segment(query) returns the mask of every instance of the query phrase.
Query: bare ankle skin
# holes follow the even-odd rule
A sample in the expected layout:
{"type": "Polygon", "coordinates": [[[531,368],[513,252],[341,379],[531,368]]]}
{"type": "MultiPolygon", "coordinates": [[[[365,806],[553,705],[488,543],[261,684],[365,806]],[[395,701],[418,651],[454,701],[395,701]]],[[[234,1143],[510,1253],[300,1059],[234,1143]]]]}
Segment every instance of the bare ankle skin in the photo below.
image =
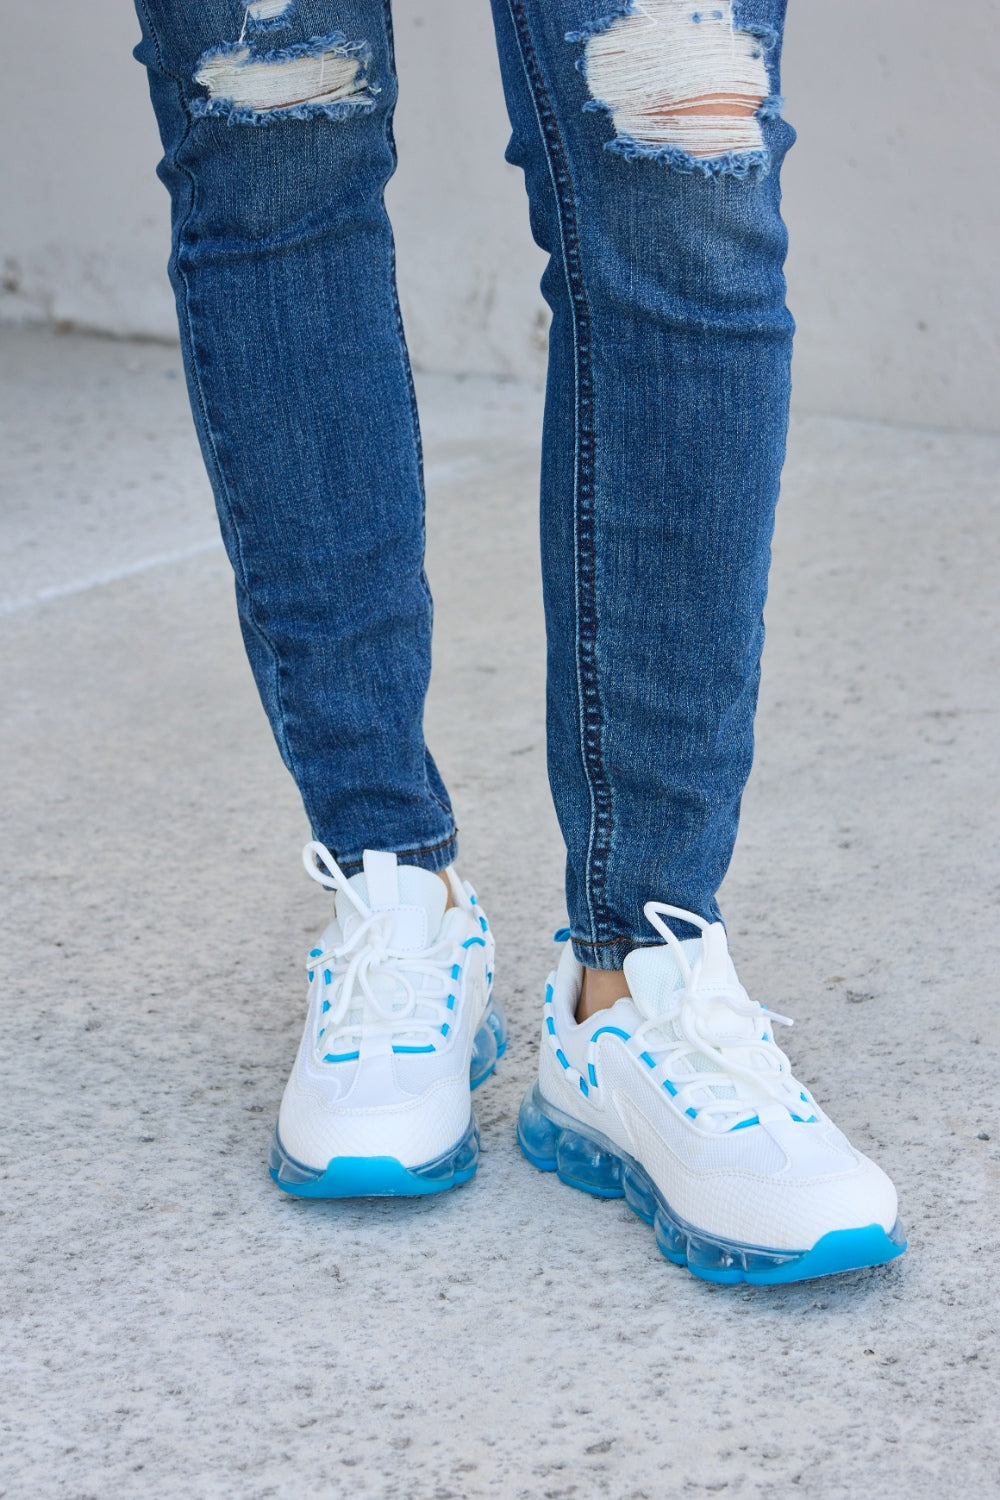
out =
{"type": "Polygon", "coordinates": [[[451,886],[448,880],[446,873],[438,870],[437,874],[445,886],[447,897],[445,911],[455,906],[455,901],[451,886]]]}
{"type": "Polygon", "coordinates": [[[584,968],[582,988],[575,1015],[576,1023],[581,1023],[597,1012],[611,1007],[618,999],[631,996],[623,971],[596,970],[584,968]]]}

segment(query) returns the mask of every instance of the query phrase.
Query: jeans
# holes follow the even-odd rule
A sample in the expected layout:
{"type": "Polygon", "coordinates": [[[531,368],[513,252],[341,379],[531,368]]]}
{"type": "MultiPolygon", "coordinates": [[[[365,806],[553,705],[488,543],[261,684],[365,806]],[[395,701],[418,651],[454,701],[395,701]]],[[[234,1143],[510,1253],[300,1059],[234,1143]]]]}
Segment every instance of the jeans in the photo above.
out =
{"type": "MultiPolygon", "coordinates": [[[[716,893],[730,861],[752,750],[770,544],[786,431],[792,322],[785,306],[778,169],[794,134],[779,116],[778,68],[784,0],[725,0],[702,12],[679,0],[493,0],[493,16],[512,133],[507,158],[524,169],[533,236],[549,256],[541,287],[552,313],[541,475],[541,536],[547,639],[547,734],[550,783],[567,851],[567,902],[576,957],[595,968],[619,968],[628,949],[650,940],[641,906],[653,897],[716,919],[716,893]],[[710,95],[737,96],[739,107],[715,116],[691,104],[710,95]]],[[[424,571],[424,499],[418,414],[396,292],[393,240],[382,193],[396,162],[391,122],[396,93],[389,0],[136,0],[144,35],[135,55],[146,65],[165,154],[158,170],[172,197],[172,277],[193,411],[235,577],[240,624],[262,702],[315,834],[352,874],[369,846],[436,871],[456,857],[455,823],[448,794],[423,738],[433,609],[424,571]]]]}

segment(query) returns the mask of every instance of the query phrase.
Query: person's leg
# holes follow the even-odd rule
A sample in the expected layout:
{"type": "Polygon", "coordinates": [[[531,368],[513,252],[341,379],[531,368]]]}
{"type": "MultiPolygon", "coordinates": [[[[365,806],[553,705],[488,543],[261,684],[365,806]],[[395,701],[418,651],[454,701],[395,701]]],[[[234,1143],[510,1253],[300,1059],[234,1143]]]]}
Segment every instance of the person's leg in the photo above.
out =
{"type": "Polygon", "coordinates": [[[793,133],[778,115],[778,61],[784,0],[719,0],[705,8],[675,0],[492,0],[513,132],[510,159],[524,166],[535,236],[550,256],[542,287],[553,311],[542,479],[542,543],[548,647],[549,776],[566,847],[570,939],[546,988],[538,1082],[522,1104],[518,1136],[529,1160],[600,1196],[624,1196],[655,1229],[663,1253],[713,1281],[787,1281],[887,1260],[902,1251],[893,1185],[851,1147],[800,1085],[774,1041],[774,1017],[746,996],[731,963],[715,897],[732,854],[741,796],[751,761],[769,552],[787,422],[792,321],[785,307],[778,172],[793,133]]]}
{"type": "Polygon", "coordinates": [[[240,622],[258,688],[282,755],[299,788],[314,833],[353,875],[367,846],[396,852],[406,861],[439,872],[454,859],[456,834],[449,798],[423,740],[423,708],[430,663],[431,601],[423,569],[424,495],[415,398],[396,295],[393,241],[382,194],[395,163],[391,122],[396,93],[388,0],[253,0],[245,7],[230,0],[136,0],[144,35],[135,55],[146,65],[165,154],[158,170],[172,197],[173,243],[170,264],[193,412],[235,577],[240,622]]]}
{"type": "Polygon", "coordinates": [[[282,754],[300,789],[316,840],[306,847],[306,869],[336,896],[334,916],[308,954],[309,1006],[302,1042],[284,1093],[270,1157],[271,1176],[286,1191],[308,1197],[433,1193],[466,1181],[477,1168],[478,1134],[469,1091],[490,1073],[504,1044],[503,1015],[491,999],[494,942],[473,890],[454,874],[455,829],[447,794],[423,741],[423,709],[430,664],[431,601],[423,569],[424,503],[417,413],[395,286],[394,251],[382,193],[395,162],[391,120],[396,93],[388,0],[136,0],[144,35],[136,54],[146,65],[165,152],[160,170],[173,204],[172,274],[194,415],[235,575],[241,625],[255,678],[282,754]]]}
{"type": "Polygon", "coordinates": [[[773,103],[783,0],[760,0],[739,10],[740,27],[760,28],[735,46],[722,10],[660,0],[630,6],[597,0],[493,0],[513,130],[510,157],[525,169],[535,235],[551,257],[542,285],[552,313],[542,488],[542,541],[548,641],[549,766],[552,790],[567,848],[567,896],[575,953],[590,969],[620,970],[626,952],[649,939],[641,908],[650,892],[710,919],[717,916],[716,893],[731,857],[741,795],[750,766],[769,551],[787,421],[792,321],[783,301],[785,233],[779,214],[779,166],[793,135],[773,103]],[[688,34],[702,49],[685,55],[688,34]]]}

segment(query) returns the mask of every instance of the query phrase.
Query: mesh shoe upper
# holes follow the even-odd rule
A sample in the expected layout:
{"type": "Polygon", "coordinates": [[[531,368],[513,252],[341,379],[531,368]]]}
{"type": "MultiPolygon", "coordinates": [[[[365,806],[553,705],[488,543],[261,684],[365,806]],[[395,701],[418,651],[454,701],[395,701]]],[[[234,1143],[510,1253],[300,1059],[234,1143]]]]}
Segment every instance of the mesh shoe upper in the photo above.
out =
{"type": "MultiPolygon", "coordinates": [[[[665,944],[633,951],[624,964],[631,995],[577,1026],[574,1019],[582,972],[568,945],[547,990],[540,1064],[540,1088],[546,1100],[641,1163],[678,1216],[708,1233],[744,1243],[781,1249],[808,1249],[827,1231],[879,1224],[888,1232],[896,1220],[896,1195],[890,1181],[875,1164],[855,1150],[794,1076],[787,1058],[774,1041],[774,1022],[787,1022],[750,1000],[735,974],[721,924],[707,924],[685,912],[683,918],[703,927],[702,937],[681,943],[662,922],[655,922],[665,944]]],[[[666,909],[649,904],[651,919],[666,909]]]]}
{"type": "Polygon", "coordinates": [[[487,1007],[493,940],[470,887],[451,879],[456,905],[445,911],[447,891],[439,876],[413,866],[400,866],[393,855],[366,851],[363,872],[348,880],[321,845],[309,845],[307,867],[336,892],[335,917],[308,955],[309,1007],[303,1037],[280,1107],[278,1129],[284,1150],[305,1165],[323,1167],[336,1156],[390,1156],[409,1168],[431,1161],[454,1146],[471,1119],[469,1069],[474,1036],[487,1007]]]}

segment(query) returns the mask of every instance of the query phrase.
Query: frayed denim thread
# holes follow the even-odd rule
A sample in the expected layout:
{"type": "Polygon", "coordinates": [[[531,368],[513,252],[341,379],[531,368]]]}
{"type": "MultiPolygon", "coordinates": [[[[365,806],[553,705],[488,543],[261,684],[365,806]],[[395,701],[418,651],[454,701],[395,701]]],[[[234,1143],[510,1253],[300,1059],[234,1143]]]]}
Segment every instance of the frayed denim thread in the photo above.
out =
{"type": "Polygon", "coordinates": [[[341,121],[351,116],[372,111],[376,106],[375,89],[369,87],[368,92],[354,99],[317,103],[306,102],[264,110],[256,110],[248,106],[238,106],[225,99],[195,99],[189,107],[193,118],[224,117],[230,125],[264,126],[275,120],[288,119],[302,120],[324,118],[334,121],[341,121]]]}
{"type": "Polygon", "coordinates": [[[308,56],[318,56],[329,51],[343,57],[357,57],[360,63],[369,63],[372,50],[366,41],[349,43],[344,32],[338,30],[283,47],[262,51],[254,51],[248,48],[245,41],[223,42],[205,51],[198,60],[196,72],[217,59],[248,52],[248,61],[269,64],[280,64],[308,56]]]}
{"type": "MultiPolygon", "coordinates": [[[[639,13],[642,7],[638,0],[623,0],[622,4],[600,18],[565,33],[564,39],[571,43],[583,43],[611,28],[617,21],[629,15],[639,13]]],[[[778,40],[778,32],[772,27],[756,23],[741,24],[739,20],[739,0],[735,0],[732,7],[733,23],[736,29],[759,38],[766,53],[773,50],[778,40]]]]}
{"type": "Polygon", "coordinates": [[[296,0],[288,0],[287,7],[277,15],[265,18],[256,17],[247,8],[245,12],[241,35],[244,40],[248,37],[290,29],[291,21],[297,10],[296,0]]]}
{"type": "Polygon", "coordinates": [[[695,157],[681,148],[667,144],[652,144],[639,141],[627,136],[617,136],[604,144],[604,149],[622,156],[627,160],[645,160],[668,166],[681,173],[703,175],[707,180],[727,176],[745,180],[756,168],[765,174],[770,168],[770,153],[764,148],[738,152],[730,152],[720,156],[708,158],[695,157]]]}
{"type": "MultiPolygon", "coordinates": [[[[700,175],[710,180],[729,175],[743,181],[756,169],[765,175],[770,169],[771,157],[767,147],[729,152],[713,157],[697,157],[677,146],[642,141],[630,136],[616,134],[604,144],[604,149],[630,160],[644,160],[667,166],[680,173],[700,175]]],[[[597,19],[564,34],[565,42],[586,44],[594,37],[607,31],[624,17],[641,13],[641,0],[625,0],[617,8],[597,19]]],[[[734,28],[758,39],[765,56],[777,46],[778,34],[774,28],[756,23],[740,25],[738,0],[734,0],[732,11],[734,28]]],[[[761,121],[780,118],[784,100],[780,94],[770,94],[755,111],[755,117],[761,121]]],[[[613,122],[613,108],[604,101],[592,96],[581,106],[584,112],[605,112],[613,122]]],[[[589,86],[586,52],[576,59],[575,66],[589,86]]],[[[692,21],[699,22],[702,16],[697,12],[692,12],[692,21]]],[[[716,19],[723,13],[713,11],[716,19]]]]}
{"type": "Polygon", "coordinates": [[[359,113],[368,113],[375,108],[379,89],[363,75],[371,60],[371,47],[366,41],[349,43],[343,31],[335,31],[322,36],[316,36],[306,41],[264,51],[252,51],[245,42],[225,42],[207,50],[198,60],[196,75],[207,65],[219,59],[244,54],[248,63],[280,64],[304,57],[333,53],[338,57],[357,60],[359,65],[358,79],[362,87],[355,96],[327,102],[302,101],[291,105],[260,110],[248,105],[236,105],[230,97],[197,97],[190,102],[189,109],[193,118],[222,117],[231,125],[263,126],[275,120],[324,118],[338,122],[359,113]]]}

